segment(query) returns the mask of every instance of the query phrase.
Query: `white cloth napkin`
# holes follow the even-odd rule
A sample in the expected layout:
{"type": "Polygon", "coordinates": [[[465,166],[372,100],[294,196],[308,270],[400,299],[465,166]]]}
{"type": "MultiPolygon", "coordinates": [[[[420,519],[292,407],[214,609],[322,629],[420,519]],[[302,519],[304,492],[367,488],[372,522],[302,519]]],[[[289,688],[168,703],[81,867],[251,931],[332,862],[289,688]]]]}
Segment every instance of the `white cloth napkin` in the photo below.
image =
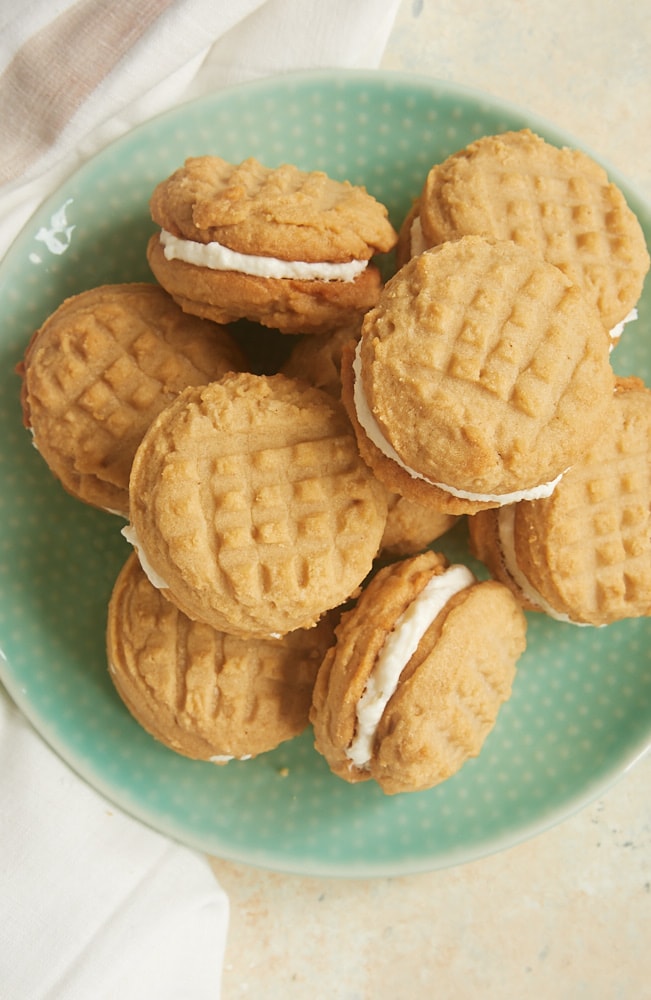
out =
{"type": "MultiPolygon", "coordinates": [[[[81,781],[32,729],[0,684],[0,998],[8,1000],[218,1000],[228,926],[229,903],[204,857],[160,835],[122,812],[81,781]]],[[[0,254],[4,253],[38,204],[82,161],[138,123],[178,103],[223,86],[284,71],[322,67],[377,67],[400,0],[180,0],[36,0],[18,5],[0,0],[0,254]]]]}
{"type": "Polygon", "coordinates": [[[228,899],[215,880],[206,859],[160,835],[119,811],[83,782],[44,743],[5,695],[0,698],[0,908],[0,996],[5,1000],[139,1000],[184,997],[211,1000],[218,996],[228,921],[228,899]]]}

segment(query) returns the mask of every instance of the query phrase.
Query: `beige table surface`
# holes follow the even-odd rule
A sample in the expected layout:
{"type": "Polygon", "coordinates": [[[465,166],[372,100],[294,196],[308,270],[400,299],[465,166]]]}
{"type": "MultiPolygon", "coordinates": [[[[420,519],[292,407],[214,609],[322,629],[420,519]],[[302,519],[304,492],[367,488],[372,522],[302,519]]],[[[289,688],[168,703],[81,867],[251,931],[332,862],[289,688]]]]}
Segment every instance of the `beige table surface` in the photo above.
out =
{"type": "MultiPolygon", "coordinates": [[[[223,1000],[247,997],[264,1000],[418,1000],[435,997],[444,1000],[646,1000],[651,997],[651,758],[649,754],[592,804],[554,828],[506,852],[456,868],[417,876],[348,881],[282,875],[213,859],[214,872],[232,900],[223,985],[223,1000]]],[[[651,201],[651,0],[403,0],[381,68],[414,72],[477,87],[540,115],[568,131],[623,174],[651,201]]]]}

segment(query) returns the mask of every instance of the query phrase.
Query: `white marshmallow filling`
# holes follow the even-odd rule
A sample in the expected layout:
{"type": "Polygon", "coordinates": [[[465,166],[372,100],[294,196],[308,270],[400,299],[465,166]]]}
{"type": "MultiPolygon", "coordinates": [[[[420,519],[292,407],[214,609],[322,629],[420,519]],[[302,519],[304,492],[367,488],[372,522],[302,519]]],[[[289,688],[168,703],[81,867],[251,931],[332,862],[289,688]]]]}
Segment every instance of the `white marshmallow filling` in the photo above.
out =
{"type": "Polygon", "coordinates": [[[420,216],[418,214],[413,220],[410,229],[410,255],[414,257],[425,251],[428,247],[424,237],[420,216]]]}
{"type": "Polygon", "coordinates": [[[219,765],[227,764],[229,762],[233,760],[246,761],[251,759],[252,755],[248,754],[240,757],[236,757],[228,754],[218,754],[207,758],[209,762],[219,765]]]}
{"type": "Polygon", "coordinates": [[[368,769],[373,753],[373,746],[378,726],[389,701],[397,689],[402,672],[417,649],[425,633],[452,596],[476,582],[474,575],[465,565],[452,565],[442,574],[433,577],[397,620],[381,649],[356,708],[356,724],[355,737],[346,751],[346,755],[353,765],[363,770],[368,769]]]}
{"type": "Polygon", "coordinates": [[[442,483],[434,481],[404,463],[389,441],[385,437],[369,407],[363,388],[361,365],[361,341],[357,347],[354,363],[354,404],[358,421],[373,444],[388,458],[394,462],[413,478],[421,480],[459,499],[481,502],[492,502],[502,505],[512,504],[521,500],[534,500],[550,496],[562,477],[563,472],[550,482],[537,485],[524,490],[501,494],[484,494],[467,491],[442,483]]]}
{"type": "Polygon", "coordinates": [[[609,332],[610,337],[613,342],[611,345],[611,349],[621,336],[623,332],[625,325],[638,319],[638,312],[636,308],[633,308],[622,321],[615,325],[609,332]]]}
{"type": "Polygon", "coordinates": [[[288,261],[273,257],[252,255],[236,252],[216,241],[205,243],[186,240],[176,237],[167,230],[161,230],[160,239],[166,260],[176,260],[218,271],[233,271],[247,275],[265,278],[352,282],[364,271],[368,264],[368,260],[352,260],[344,263],[322,262],[288,261]]]}
{"type": "Polygon", "coordinates": [[[136,551],[140,563],[143,570],[151,583],[158,590],[169,589],[168,585],[161,575],[157,573],[151,565],[142,548],[136,529],[129,524],[121,529],[121,533],[136,551]]]}

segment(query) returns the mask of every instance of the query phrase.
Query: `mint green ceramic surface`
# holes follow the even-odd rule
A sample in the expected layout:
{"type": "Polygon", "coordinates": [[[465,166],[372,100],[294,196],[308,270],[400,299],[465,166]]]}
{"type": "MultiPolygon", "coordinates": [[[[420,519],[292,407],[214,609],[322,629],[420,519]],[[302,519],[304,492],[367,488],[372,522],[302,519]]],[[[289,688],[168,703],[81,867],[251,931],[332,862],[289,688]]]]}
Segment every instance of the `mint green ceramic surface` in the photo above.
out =
{"type": "MultiPolygon", "coordinates": [[[[313,749],[311,732],[259,759],[221,767],[186,760],[154,742],[129,716],[114,692],[106,668],[104,646],[106,607],[113,582],[129,551],[118,518],[89,509],[68,496],[49,473],[22,426],[15,368],[33,331],[66,296],[103,282],[151,279],[143,252],[151,226],[146,205],[153,186],[190,155],[216,153],[235,162],[252,154],[269,165],[289,161],[362,184],[387,205],[397,227],[432,164],[482,134],[529,126],[554,143],[581,144],[525,112],[451,85],[393,74],[341,72],[282,77],[221,92],[146,123],[84,165],[41,207],[15,243],[0,268],[0,485],[0,618],[1,676],[11,693],[53,749],[110,800],[157,829],[209,853],[280,870],[312,874],[363,875],[415,872],[459,863],[508,846],[556,822],[599,794],[645,750],[651,738],[651,621],[630,621],[603,629],[575,628],[530,615],[528,648],[521,662],[513,693],[478,759],[468,762],[455,778],[428,792],[387,798],[371,783],[353,787],[334,777],[313,749]]],[[[651,292],[648,288],[639,308],[640,317],[613,353],[615,369],[651,379],[651,292]]],[[[651,209],[611,170],[646,230],[651,244],[651,209]]],[[[439,546],[452,558],[466,558],[463,528],[439,546]]]]}

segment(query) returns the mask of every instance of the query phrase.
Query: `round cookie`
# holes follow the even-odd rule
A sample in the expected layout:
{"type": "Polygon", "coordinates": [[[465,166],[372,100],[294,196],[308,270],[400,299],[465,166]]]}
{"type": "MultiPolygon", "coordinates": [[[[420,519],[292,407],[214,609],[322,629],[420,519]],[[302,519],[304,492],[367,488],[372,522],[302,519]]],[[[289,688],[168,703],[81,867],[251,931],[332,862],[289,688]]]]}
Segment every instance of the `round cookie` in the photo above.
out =
{"type": "Polygon", "coordinates": [[[156,186],[150,201],[151,215],[162,230],[150,239],[147,250],[150,267],[159,281],[186,311],[221,322],[245,318],[287,333],[325,332],[365,312],[376,301],[382,284],[379,269],[369,262],[375,253],[390,251],[398,240],[385,208],[363,188],[335,180],[320,171],[307,172],[287,164],[272,169],[251,158],[233,165],[215,155],[189,158],[182,167],[156,186]]]}
{"type": "Polygon", "coordinates": [[[107,652],[110,675],[117,691],[130,713],[152,736],[172,750],[187,757],[224,764],[231,759],[246,759],[271,750],[306,729],[317,668],[333,639],[333,624],[327,616],[312,630],[296,630],[283,638],[252,639],[230,636],[187,618],[149,582],[135,554],[130,556],[116,580],[109,604],[107,626],[107,652]]]}
{"type": "Polygon", "coordinates": [[[466,237],[426,251],[411,260],[387,283],[377,306],[366,315],[357,351],[345,348],[342,364],[343,399],[356,431],[361,453],[388,489],[451,514],[469,513],[550,492],[562,474],[602,432],[610,420],[614,379],[610,364],[608,338],[595,309],[558,269],[511,242],[466,237]]]}
{"type": "Polygon", "coordinates": [[[638,378],[618,379],[611,423],[604,433],[564,477],[551,498],[516,504],[503,510],[482,512],[468,520],[473,553],[484,562],[493,576],[509,587],[524,607],[573,624],[603,626],[619,620],[651,615],[651,392],[638,378]]]}
{"type": "Polygon", "coordinates": [[[606,171],[584,152],[555,146],[526,129],[480,138],[430,170],[421,193],[418,216],[424,248],[467,235],[479,235],[504,240],[512,240],[559,267],[597,307],[605,326],[618,339],[622,324],[637,304],[650,263],[642,228],[618,187],[608,179],[606,171]]]}
{"type": "MultiPolygon", "coordinates": [[[[361,321],[327,334],[304,337],[297,342],[281,370],[286,375],[306,380],[337,398],[341,397],[341,360],[344,347],[352,341],[358,342],[361,331],[361,321]]],[[[451,528],[457,520],[456,516],[425,506],[389,491],[387,520],[380,548],[381,553],[391,556],[406,556],[420,551],[451,528]]]]}
{"type": "Polygon", "coordinates": [[[386,492],[359,456],[353,431],[341,404],[319,390],[281,375],[265,376],[243,373],[227,375],[219,382],[184,391],[153,423],[136,453],[130,481],[130,528],[124,532],[134,543],[152,580],[190,617],[232,634],[270,636],[313,625],[324,612],[344,602],[358,587],[371,568],[386,523],[386,492]]]}
{"type": "Polygon", "coordinates": [[[33,335],[18,371],[22,378],[21,395],[24,424],[31,430],[35,446],[54,474],[74,497],[92,505],[128,516],[128,482],[133,457],[144,432],[157,414],[186,386],[206,383],[246,366],[246,360],[227,328],[186,315],[161,287],[147,282],[99,286],[66,299],[33,335]]]}
{"type": "Polygon", "coordinates": [[[428,552],[378,570],[351,610],[344,612],[335,631],[336,643],[327,652],[317,676],[310,715],[315,734],[315,745],[336,775],[351,783],[374,779],[387,794],[422,790],[433,786],[456,774],[468,758],[478,755],[503,703],[510,697],[517,662],[526,645],[526,620],[510,590],[495,581],[478,582],[465,565],[449,566],[443,556],[428,552]]]}

